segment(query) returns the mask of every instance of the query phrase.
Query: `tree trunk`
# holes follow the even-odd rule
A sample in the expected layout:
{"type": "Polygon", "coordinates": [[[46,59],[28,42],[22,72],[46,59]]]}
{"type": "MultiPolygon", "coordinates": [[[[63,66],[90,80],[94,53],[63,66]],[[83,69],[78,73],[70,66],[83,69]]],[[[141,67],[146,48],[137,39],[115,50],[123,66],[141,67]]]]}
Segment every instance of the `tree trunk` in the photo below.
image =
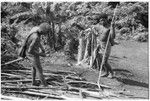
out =
{"type": "Polygon", "coordinates": [[[62,47],[63,46],[62,37],[63,36],[61,30],[61,23],[59,23],[58,27],[59,25],[59,30],[58,35],[56,39],[57,39],[56,43],[58,44],[56,45],[62,47]]]}
{"type": "Polygon", "coordinates": [[[46,14],[46,21],[47,19],[49,23],[51,26],[51,30],[52,28],[51,33],[48,34],[48,36],[47,40],[50,48],[55,49],[55,42],[56,42],[55,38],[56,40],[55,35],[55,29],[54,31],[55,26],[53,20],[54,20],[54,16],[53,12],[50,11],[50,3],[47,3],[46,14]]]}
{"type": "Polygon", "coordinates": [[[74,54],[73,56],[74,51],[73,47],[74,43],[74,39],[71,37],[67,39],[66,44],[64,48],[65,52],[65,56],[66,55],[68,59],[75,59],[74,54]]]}
{"type": "Polygon", "coordinates": [[[132,35],[133,35],[135,31],[134,24],[134,17],[132,20],[132,35]]]}

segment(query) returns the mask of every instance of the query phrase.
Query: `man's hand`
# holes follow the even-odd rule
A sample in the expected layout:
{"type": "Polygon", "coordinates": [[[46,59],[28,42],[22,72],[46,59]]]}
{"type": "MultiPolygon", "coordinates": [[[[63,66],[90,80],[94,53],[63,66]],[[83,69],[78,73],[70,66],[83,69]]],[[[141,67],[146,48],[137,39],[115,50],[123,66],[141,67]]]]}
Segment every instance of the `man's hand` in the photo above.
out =
{"type": "Polygon", "coordinates": [[[119,42],[114,41],[112,46],[117,45],[119,45],[119,42]]]}
{"type": "Polygon", "coordinates": [[[119,45],[121,43],[118,42],[114,42],[114,45],[119,45]]]}
{"type": "Polygon", "coordinates": [[[112,27],[115,27],[115,21],[112,22],[112,27]]]}
{"type": "Polygon", "coordinates": [[[40,56],[45,57],[46,57],[46,54],[42,52],[43,53],[39,53],[40,56]]]}
{"type": "Polygon", "coordinates": [[[45,53],[45,50],[42,50],[42,53],[45,53]]]}

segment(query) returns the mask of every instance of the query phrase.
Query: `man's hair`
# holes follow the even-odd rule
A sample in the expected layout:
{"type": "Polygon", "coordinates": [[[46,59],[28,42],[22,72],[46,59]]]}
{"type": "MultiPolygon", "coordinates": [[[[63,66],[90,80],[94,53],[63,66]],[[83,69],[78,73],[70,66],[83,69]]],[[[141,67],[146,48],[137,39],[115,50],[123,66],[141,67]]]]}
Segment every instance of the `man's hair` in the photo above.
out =
{"type": "Polygon", "coordinates": [[[74,26],[80,30],[85,30],[84,27],[76,23],[74,23],[70,26],[74,27],[74,26]]]}
{"type": "Polygon", "coordinates": [[[112,17],[105,13],[103,13],[99,15],[99,20],[98,18],[97,23],[99,23],[101,19],[105,19],[106,20],[108,24],[110,24],[112,20],[112,17]]]}
{"type": "Polygon", "coordinates": [[[96,20],[95,24],[99,23],[101,19],[107,19],[105,20],[109,21],[108,16],[108,14],[104,13],[103,13],[96,15],[94,18],[95,22],[96,20]]]}
{"type": "Polygon", "coordinates": [[[40,31],[43,32],[47,32],[51,30],[51,26],[47,23],[43,23],[39,25],[40,31]]]}
{"type": "Polygon", "coordinates": [[[103,13],[99,15],[99,20],[102,19],[108,19],[108,14],[104,13],[103,13]]]}

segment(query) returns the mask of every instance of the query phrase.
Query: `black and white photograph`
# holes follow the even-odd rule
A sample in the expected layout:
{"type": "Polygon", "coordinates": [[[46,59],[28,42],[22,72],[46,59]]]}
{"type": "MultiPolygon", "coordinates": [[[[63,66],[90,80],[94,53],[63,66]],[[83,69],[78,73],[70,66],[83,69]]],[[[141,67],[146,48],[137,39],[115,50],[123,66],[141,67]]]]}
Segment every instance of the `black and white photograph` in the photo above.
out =
{"type": "Polygon", "coordinates": [[[81,1],[39,1],[1,1],[1,52],[1,90],[0,99],[2,100],[24,100],[22,101],[31,100],[78,101],[87,101],[110,100],[149,100],[149,25],[149,1],[81,1]]]}

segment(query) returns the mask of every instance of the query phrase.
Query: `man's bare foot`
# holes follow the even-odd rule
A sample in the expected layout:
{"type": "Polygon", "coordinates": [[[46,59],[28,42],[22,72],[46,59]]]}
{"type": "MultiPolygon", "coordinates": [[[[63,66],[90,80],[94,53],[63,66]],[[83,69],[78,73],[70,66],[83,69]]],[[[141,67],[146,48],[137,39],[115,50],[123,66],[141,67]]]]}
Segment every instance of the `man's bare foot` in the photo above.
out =
{"type": "Polygon", "coordinates": [[[114,45],[119,45],[120,43],[116,41],[115,40],[114,45]]]}
{"type": "Polygon", "coordinates": [[[114,74],[113,73],[109,73],[107,77],[111,79],[113,79],[114,78],[114,74]]]}
{"type": "Polygon", "coordinates": [[[33,85],[31,86],[39,86],[40,84],[35,82],[31,84],[33,85]]]}
{"type": "Polygon", "coordinates": [[[42,87],[48,87],[48,86],[47,82],[46,84],[41,84],[42,87]]]}
{"type": "Polygon", "coordinates": [[[47,82],[45,82],[47,81],[43,82],[40,84],[44,87],[48,86],[47,82]]]}
{"type": "Polygon", "coordinates": [[[108,76],[107,72],[103,72],[102,74],[101,72],[101,77],[105,77],[108,76]]]}
{"type": "Polygon", "coordinates": [[[79,62],[75,65],[78,66],[82,65],[81,64],[81,62],[79,62]]]}

